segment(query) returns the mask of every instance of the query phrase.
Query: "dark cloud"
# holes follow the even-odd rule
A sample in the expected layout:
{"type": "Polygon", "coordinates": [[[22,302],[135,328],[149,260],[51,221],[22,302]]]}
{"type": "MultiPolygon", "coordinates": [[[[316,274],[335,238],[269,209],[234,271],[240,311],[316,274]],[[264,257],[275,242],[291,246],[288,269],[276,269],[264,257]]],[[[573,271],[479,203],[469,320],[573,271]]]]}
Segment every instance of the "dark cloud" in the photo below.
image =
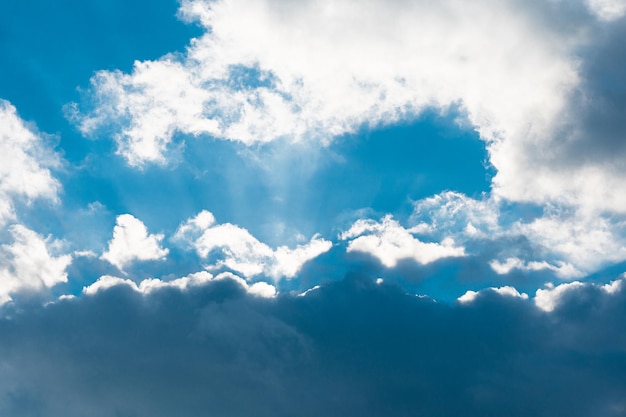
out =
{"type": "Polygon", "coordinates": [[[220,416],[479,416],[626,416],[626,290],[611,295],[598,287],[586,286],[568,292],[555,312],[544,313],[527,300],[501,296],[493,292],[481,293],[473,303],[450,305],[406,294],[400,288],[353,276],[310,292],[305,298],[286,295],[271,300],[250,297],[232,280],[218,281],[184,292],[169,288],[143,296],[122,285],[97,294],[11,314],[0,322],[0,414],[4,416],[220,416]]]}
{"type": "MultiPolygon", "coordinates": [[[[581,26],[587,33],[588,42],[575,52],[580,62],[579,66],[580,86],[571,93],[569,100],[569,109],[562,115],[561,126],[554,134],[553,143],[553,152],[549,154],[559,158],[553,162],[576,167],[586,163],[606,163],[604,168],[623,173],[622,160],[626,152],[626,82],[623,75],[626,71],[626,27],[623,18],[611,23],[587,23],[581,26]]],[[[541,150],[537,149],[537,156],[542,155],[541,150]]]]}
{"type": "Polygon", "coordinates": [[[622,157],[626,151],[626,81],[623,76],[626,71],[626,26],[622,20],[598,30],[599,42],[588,52],[588,56],[583,69],[587,88],[586,95],[581,98],[581,109],[580,114],[588,140],[593,143],[589,150],[595,153],[600,153],[611,156],[618,154],[622,157]]]}

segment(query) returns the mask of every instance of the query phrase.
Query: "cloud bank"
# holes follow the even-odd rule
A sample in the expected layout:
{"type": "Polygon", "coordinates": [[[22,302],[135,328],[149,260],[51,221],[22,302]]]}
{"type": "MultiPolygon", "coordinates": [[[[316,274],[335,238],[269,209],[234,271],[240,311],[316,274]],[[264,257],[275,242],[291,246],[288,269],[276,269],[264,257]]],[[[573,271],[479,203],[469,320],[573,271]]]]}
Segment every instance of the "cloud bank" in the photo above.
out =
{"type": "Polygon", "coordinates": [[[156,286],[144,293],[121,281],[75,299],[65,299],[39,309],[25,311],[9,319],[0,319],[0,352],[5,376],[0,383],[0,410],[4,416],[46,415],[52,417],[131,415],[169,416],[179,413],[189,417],[210,415],[249,416],[303,416],[458,415],[570,415],[576,417],[604,417],[624,415],[626,388],[623,377],[626,350],[623,284],[610,291],[592,284],[565,285],[552,309],[540,308],[511,289],[480,291],[471,302],[448,305],[408,294],[396,287],[355,278],[325,285],[300,297],[289,295],[267,298],[250,295],[243,285],[231,279],[203,280],[196,285],[156,286]]]}

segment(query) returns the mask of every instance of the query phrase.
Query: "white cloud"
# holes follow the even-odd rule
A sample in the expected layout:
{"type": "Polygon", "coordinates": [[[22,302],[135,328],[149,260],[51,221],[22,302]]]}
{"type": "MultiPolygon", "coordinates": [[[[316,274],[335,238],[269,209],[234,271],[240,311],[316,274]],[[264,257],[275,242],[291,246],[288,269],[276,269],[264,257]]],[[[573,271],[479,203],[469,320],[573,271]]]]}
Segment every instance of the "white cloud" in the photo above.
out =
{"type": "Polygon", "coordinates": [[[624,16],[626,12],[626,0],[586,0],[586,2],[591,11],[599,17],[600,19],[610,21],[618,19],[624,16]]]}
{"type": "Polygon", "coordinates": [[[553,265],[545,261],[532,261],[528,262],[516,257],[511,257],[502,262],[497,260],[493,260],[489,262],[490,267],[497,273],[501,275],[508,274],[513,270],[528,271],[534,271],[549,270],[554,272],[558,277],[565,278],[580,278],[585,275],[572,265],[568,263],[559,262],[559,265],[553,265]]]}
{"type": "MultiPolygon", "coordinates": [[[[618,214],[606,214],[552,205],[541,207],[518,207],[493,196],[473,199],[459,193],[445,192],[416,202],[409,222],[417,225],[422,233],[433,237],[451,236],[457,242],[466,246],[471,242],[498,240],[506,241],[503,260],[495,259],[489,262],[492,269],[499,274],[506,274],[515,269],[526,271],[551,270],[561,278],[579,278],[612,262],[619,262],[626,259],[626,220],[618,214]],[[536,260],[524,260],[520,254],[511,256],[517,249],[512,242],[520,237],[531,244],[536,260]]],[[[472,255],[480,255],[480,245],[475,251],[472,255]]]]}
{"type": "Polygon", "coordinates": [[[415,202],[413,212],[409,220],[413,223],[417,223],[423,233],[432,233],[438,230],[463,237],[480,238],[492,236],[501,232],[501,227],[499,223],[500,211],[500,203],[497,199],[491,198],[473,199],[461,193],[449,191],[445,191],[437,195],[419,200],[415,202]]]}
{"type": "Polygon", "coordinates": [[[169,253],[168,249],[165,249],[160,246],[164,236],[161,234],[149,234],[146,226],[140,220],[129,214],[125,214],[117,217],[115,226],[113,230],[113,238],[109,243],[108,250],[102,254],[101,258],[109,262],[117,267],[121,270],[134,260],[138,260],[142,261],[163,259],[169,253]]]}
{"type": "Polygon", "coordinates": [[[246,292],[252,295],[264,298],[272,298],[276,296],[277,292],[276,288],[271,284],[264,282],[257,282],[249,285],[245,280],[231,273],[225,272],[215,276],[205,271],[201,271],[181,278],[169,281],[165,281],[154,278],[143,280],[138,284],[131,280],[108,275],[102,276],[94,283],[83,288],[83,294],[90,295],[94,295],[102,291],[118,286],[128,286],[133,290],[144,295],[150,294],[153,291],[165,288],[176,288],[182,291],[186,291],[190,288],[200,286],[212,281],[227,279],[232,280],[239,284],[246,292]]]}
{"type": "Polygon", "coordinates": [[[388,214],[380,222],[362,219],[355,222],[351,228],[340,235],[341,240],[349,240],[347,252],[364,252],[376,257],[383,265],[390,268],[395,267],[400,260],[410,259],[421,264],[427,264],[448,257],[458,257],[465,256],[465,251],[463,247],[457,247],[451,238],[445,238],[439,243],[423,242],[413,236],[412,231],[403,227],[388,214]]]}
{"type": "Polygon", "coordinates": [[[464,295],[460,296],[457,300],[462,303],[469,303],[474,301],[478,295],[482,292],[489,291],[494,292],[502,296],[506,296],[524,299],[528,299],[528,295],[525,293],[521,293],[515,288],[511,286],[505,286],[501,287],[491,287],[480,291],[476,291],[468,290],[464,295]]]}
{"type": "Polygon", "coordinates": [[[449,0],[436,3],[371,0],[361,3],[349,1],[303,1],[291,4],[275,0],[225,0],[219,1],[185,0],[179,13],[186,19],[200,21],[208,33],[192,42],[183,56],[168,55],[156,61],[137,62],[131,75],[115,71],[100,71],[92,80],[95,107],[85,115],[73,114],[83,132],[92,133],[102,125],[113,124],[121,128],[116,138],[120,153],[133,165],[164,161],[163,152],[175,132],[197,135],[205,134],[246,143],[266,142],[285,136],[292,138],[314,137],[323,140],[354,130],[363,124],[376,125],[413,117],[426,107],[445,107],[461,101],[470,120],[486,140],[493,140],[526,128],[530,120],[535,126],[546,125],[562,109],[565,91],[577,82],[576,66],[559,34],[534,21],[532,13],[513,2],[484,0],[470,3],[449,0]]]}
{"type": "Polygon", "coordinates": [[[242,274],[246,277],[252,277],[263,273],[273,278],[277,279],[282,277],[293,278],[306,262],[330,250],[332,243],[318,236],[313,236],[308,243],[299,245],[295,248],[281,246],[274,250],[254,237],[245,229],[229,223],[221,224],[215,224],[214,216],[209,212],[204,210],[195,217],[188,220],[179,227],[175,237],[188,242],[194,247],[200,257],[205,258],[212,254],[219,254],[219,260],[210,267],[217,268],[226,267],[242,274]]]}
{"type": "Polygon", "coordinates": [[[570,263],[580,270],[590,272],[610,262],[618,262],[626,259],[626,223],[621,216],[608,216],[595,213],[587,213],[579,211],[553,210],[548,209],[542,216],[528,223],[517,223],[511,232],[526,235],[529,239],[563,258],[566,262],[570,263]]]}
{"type": "Polygon", "coordinates": [[[21,198],[28,202],[38,198],[45,198],[56,201],[60,184],[52,175],[49,169],[60,165],[60,160],[46,144],[41,134],[36,131],[34,127],[28,126],[18,115],[15,107],[5,100],[0,99],[0,227],[8,221],[16,218],[13,201],[17,198],[21,198]]]}
{"type": "Polygon", "coordinates": [[[320,289],[322,287],[319,285],[317,285],[313,287],[308,289],[297,295],[299,297],[304,297],[311,293],[320,289]]]}
{"type": "Polygon", "coordinates": [[[543,311],[550,312],[554,311],[559,305],[566,294],[586,288],[597,288],[609,294],[614,295],[622,290],[624,278],[622,277],[607,284],[584,283],[577,281],[562,284],[555,286],[551,284],[547,284],[545,289],[537,289],[534,300],[536,306],[543,311]]]}
{"type": "Polygon", "coordinates": [[[54,256],[54,252],[59,252],[61,243],[42,236],[22,225],[13,225],[8,229],[14,241],[10,244],[5,244],[0,247],[0,304],[6,303],[12,299],[11,295],[19,291],[28,290],[38,291],[46,288],[50,288],[59,283],[66,282],[67,278],[66,268],[71,262],[72,256],[68,254],[54,256]]]}
{"type": "MultiPolygon", "coordinates": [[[[596,288],[613,295],[622,290],[624,278],[620,278],[608,284],[603,285],[592,283],[584,283],[577,281],[562,284],[555,286],[549,282],[544,289],[538,289],[535,294],[533,301],[536,307],[548,313],[553,312],[560,304],[564,296],[570,293],[582,290],[586,288],[596,288]]],[[[493,287],[477,291],[468,291],[456,300],[462,303],[468,303],[473,302],[480,293],[486,291],[493,291],[503,296],[510,296],[525,299],[529,298],[527,294],[521,293],[513,287],[507,286],[497,288],[493,287]]]]}
{"type": "Polygon", "coordinates": [[[623,283],[623,278],[620,278],[602,286],[603,290],[610,294],[614,294],[620,290],[621,290],[623,283]]]}
{"type": "Polygon", "coordinates": [[[558,305],[562,297],[568,292],[582,288],[586,285],[578,281],[573,281],[575,282],[561,284],[555,287],[550,285],[545,289],[537,289],[534,300],[536,306],[542,310],[548,312],[553,311],[558,305]]]}

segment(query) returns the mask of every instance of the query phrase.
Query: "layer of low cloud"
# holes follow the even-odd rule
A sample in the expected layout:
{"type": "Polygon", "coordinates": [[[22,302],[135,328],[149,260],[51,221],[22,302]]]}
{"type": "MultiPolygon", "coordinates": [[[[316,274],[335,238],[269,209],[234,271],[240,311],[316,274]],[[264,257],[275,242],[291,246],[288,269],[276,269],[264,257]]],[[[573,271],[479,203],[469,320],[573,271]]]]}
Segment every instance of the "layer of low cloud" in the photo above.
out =
{"type": "Polygon", "coordinates": [[[213,214],[205,210],[193,218],[189,219],[180,226],[174,238],[186,242],[192,246],[201,258],[207,259],[211,256],[216,256],[215,261],[207,267],[218,269],[224,267],[237,272],[249,278],[262,274],[275,279],[284,278],[294,278],[305,263],[330,250],[332,243],[318,236],[313,236],[309,242],[301,244],[294,248],[283,246],[273,249],[253,236],[244,228],[230,223],[216,224],[213,214]]]}
{"type": "Polygon", "coordinates": [[[248,416],[344,416],[417,415],[439,416],[462,415],[566,415],[576,417],[619,417],[626,409],[626,386],[623,376],[626,341],[625,293],[623,285],[598,286],[587,284],[564,284],[557,302],[550,309],[507,288],[482,291],[470,302],[447,304],[408,294],[403,289],[358,278],[322,286],[301,296],[285,294],[272,298],[255,297],[234,279],[199,279],[197,285],[147,287],[109,278],[109,285],[76,298],[66,298],[35,310],[28,309],[0,321],[0,352],[4,377],[0,382],[0,412],[7,417],[42,415],[53,417],[148,415],[158,417],[179,414],[191,417],[209,415],[248,416]]]}
{"type": "Polygon", "coordinates": [[[128,265],[134,261],[141,261],[160,260],[165,258],[169,252],[169,250],[160,246],[164,236],[163,234],[149,234],[147,228],[142,221],[129,214],[118,215],[113,231],[113,237],[108,246],[108,249],[102,254],[101,258],[109,262],[122,270],[128,265]]]}

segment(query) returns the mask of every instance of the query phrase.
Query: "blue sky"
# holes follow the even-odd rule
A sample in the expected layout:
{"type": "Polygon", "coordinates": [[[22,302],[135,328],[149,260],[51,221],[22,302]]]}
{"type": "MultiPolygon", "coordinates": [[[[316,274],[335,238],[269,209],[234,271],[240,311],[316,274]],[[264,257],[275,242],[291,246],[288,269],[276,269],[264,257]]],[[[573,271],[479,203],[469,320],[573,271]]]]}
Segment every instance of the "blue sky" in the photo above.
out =
{"type": "Polygon", "coordinates": [[[0,383],[0,409],[5,416],[206,415],[291,415],[302,408],[305,415],[456,415],[467,409],[474,415],[544,415],[617,416],[626,414],[626,346],[623,335],[626,257],[625,83],[626,3],[622,0],[459,2],[305,0],[64,1],[52,3],[28,0],[0,6],[0,319],[6,375],[0,383]]]}

